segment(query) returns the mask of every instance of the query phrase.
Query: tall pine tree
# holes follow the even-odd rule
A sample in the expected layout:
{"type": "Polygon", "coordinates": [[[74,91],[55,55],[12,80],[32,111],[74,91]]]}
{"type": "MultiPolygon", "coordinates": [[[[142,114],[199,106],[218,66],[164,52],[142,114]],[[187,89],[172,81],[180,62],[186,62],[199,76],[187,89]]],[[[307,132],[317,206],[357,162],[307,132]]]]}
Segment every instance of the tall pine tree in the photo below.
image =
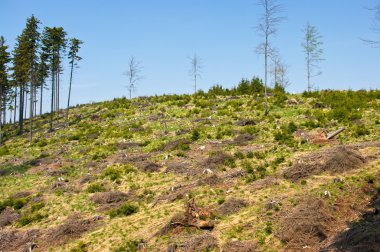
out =
{"type": "Polygon", "coordinates": [[[1,36],[0,39],[0,144],[2,144],[2,122],[1,118],[3,114],[4,113],[1,112],[6,110],[6,105],[8,98],[9,90],[8,71],[8,67],[7,65],[10,61],[10,55],[8,51],[7,52],[8,46],[5,45],[5,40],[3,36],[1,36]]]}
{"type": "Polygon", "coordinates": [[[61,68],[61,57],[66,47],[66,33],[62,27],[45,27],[43,34],[42,42],[43,46],[43,50],[46,54],[46,59],[48,63],[52,82],[51,89],[51,106],[50,127],[49,131],[53,131],[53,117],[54,111],[58,112],[59,108],[59,87],[61,68]]]}
{"type": "Polygon", "coordinates": [[[73,37],[70,41],[68,57],[70,61],[69,61],[71,69],[70,76],[69,90],[68,97],[67,109],[66,116],[66,123],[68,126],[69,109],[70,105],[71,91],[72,85],[72,81],[74,66],[77,66],[77,62],[81,60],[82,59],[78,54],[80,48],[83,43],[81,40],[74,38],[73,37]]]}

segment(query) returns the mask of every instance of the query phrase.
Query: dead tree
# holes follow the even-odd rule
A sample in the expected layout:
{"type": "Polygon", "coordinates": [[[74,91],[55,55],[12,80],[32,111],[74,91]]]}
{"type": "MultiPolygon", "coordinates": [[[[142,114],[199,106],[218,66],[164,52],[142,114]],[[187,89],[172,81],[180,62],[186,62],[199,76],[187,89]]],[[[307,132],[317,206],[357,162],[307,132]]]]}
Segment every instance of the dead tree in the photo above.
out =
{"type": "Polygon", "coordinates": [[[277,27],[284,18],[278,15],[282,12],[282,5],[278,4],[276,0],[259,0],[259,4],[263,9],[263,13],[261,17],[259,25],[257,27],[258,32],[261,37],[263,37],[263,41],[262,41],[257,48],[257,54],[264,54],[264,67],[265,71],[264,78],[264,87],[265,105],[264,114],[268,115],[269,110],[268,105],[268,97],[267,93],[268,81],[267,83],[268,77],[268,60],[271,54],[273,54],[273,49],[270,42],[271,37],[275,36],[277,32],[277,27]]]}
{"type": "Polygon", "coordinates": [[[202,62],[200,58],[195,54],[193,55],[195,56],[188,58],[190,59],[191,67],[189,74],[194,82],[194,93],[198,92],[197,91],[197,79],[201,78],[202,64],[202,62]]]}
{"type": "Polygon", "coordinates": [[[128,70],[124,73],[128,78],[129,82],[127,87],[129,91],[129,96],[130,100],[132,96],[132,91],[134,91],[136,87],[136,83],[142,79],[141,73],[142,69],[141,62],[138,62],[133,55],[129,60],[128,66],[128,70]]]}

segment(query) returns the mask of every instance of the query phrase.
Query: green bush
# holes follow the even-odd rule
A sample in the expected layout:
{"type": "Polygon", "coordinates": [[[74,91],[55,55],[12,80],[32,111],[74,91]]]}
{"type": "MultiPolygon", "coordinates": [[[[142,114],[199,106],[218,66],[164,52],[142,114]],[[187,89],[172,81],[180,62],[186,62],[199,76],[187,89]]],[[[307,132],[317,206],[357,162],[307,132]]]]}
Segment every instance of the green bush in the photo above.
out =
{"type": "Polygon", "coordinates": [[[107,177],[111,180],[114,181],[121,178],[121,171],[118,169],[114,167],[110,166],[111,167],[107,167],[104,171],[102,175],[102,177],[107,177]]]}
{"type": "Polygon", "coordinates": [[[18,198],[16,199],[11,197],[1,202],[0,203],[0,214],[6,207],[10,207],[16,209],[14,210],[18,210],[22,208],[26,205],[29,200],[29,198],[18,198]]]}
{"type": "Polygon", "coordinates": [[[34,222],[38,222],[42,220],[42,219],[47,217],[37,212],[36,213],[32,213],[25,215],[24,215],[17,221],[19,225],[24,226],[34,222]]]}
{"type": "Polygon", "coordinates": [[[106,191],[106,190],[105,186],[101,183],[93,183],[89,185],[86,190],[89,193],[103,192],[106,191]]]}
{"type": "Polygon", "coordinates": [[[109,211],[109,214],[110,218],[114,218],[118,216],[128,216],[138,212],[138,207],[130,203],[125,203],[120,207],[116,209],[109,211]]]}
{"type": "Polygon", "coordinates": [[[8,155],[9,153],[9,149],[5,146],[1,147],[0,148],[0,156],[8,155]]]}
{"type": "Polygon", "coordinates": [[[128,241],[126,242],[122,245],[114,249],[113,252],[137,252],[138,250],[139,241],[133,240],[135,241],[128,241]]]}
{"type": "Polygon", "coordinates": [[[200,132],[196,129],[195,128],[192,132],[191,140],[194,141],[196,141],[200,139],[200,132]]]}
{"type": "Polygon", "coordinates": [[[354,137],[358,137],[368,135],[370,134],[369,128],[368,130],[364,125],[355,125],[355,127],[353,129],[353,135],[354,137]]]}

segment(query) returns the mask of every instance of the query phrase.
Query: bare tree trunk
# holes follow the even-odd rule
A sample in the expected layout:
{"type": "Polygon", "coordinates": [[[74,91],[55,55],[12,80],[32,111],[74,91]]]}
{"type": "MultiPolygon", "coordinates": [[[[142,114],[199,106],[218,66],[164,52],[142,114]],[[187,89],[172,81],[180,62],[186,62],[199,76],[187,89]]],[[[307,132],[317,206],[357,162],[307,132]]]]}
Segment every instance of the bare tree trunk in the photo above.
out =
{"type": "Polygon", "coordinates": [[[57,121],[59,121],[60,112],[59,110],[59,106],[60,90],[60,67],[58,63],[57,77],[56,80],[57,84],[56,88],[57,94],[55,95],[57,95],[56,99],[57,103],[57,121]]]}
{"type": "Polygon", "coordinates": [[[24,94],[25,92],[24,107],[24,118],[27,118],[27,106],[28,94],[26,88],[23,89],[25,89],[24,94]]]}
{"type": "Polygon", "coordinates": [[[265,53],[264,51],[265,57],[265,81],[264,85],[265,99],[265,104],[264,115],[267,116],[269,111],[268,110],[268,105],[267,88],[267,74],[268,56],[268,37],[266,34],[265,41],[265,53]]]}
{"type": "Polygon", "coordinates": [[[52,132],[53,130],[53,120],[54,104],[54,99],[55,87],[54,89],[55,81],[55,74],[53,69],[52,71],[52,89],[51,106],[50,123],[50,127],[49,131],[52,132]]]}
{"type": "Polygon", "coordinates": [[[69,123],[69,110],[70,104],[71,92],[72,82],[73,70],[74,64],[74,60],[72,60],[71,64],[70,81],[69,86],[68,101],[67,105],[66,120],[66,124],[68,127],[69,123]]]}
{"type": "Polygon", "coordinates": [[[41,84],[40,97],[40,115],[42,115],[42,106],[43,102],[42,104],[43,98],[43,83],[41,84]]]}
{"type": "MultiPolygon", "coordinates": [[[[3,108],[1,103],[0,106],[0,145],[2,145],[2,119],[1,121],[2,117],[1,119],[2,114],[2,110],[3,108]]],[[[2,95],[0,91],[0,101],[2,101],[2,95]]]]}
{"type": "Polygon", "coordinates": [[[17,86],[15,89],[14,105],[14,115],[13,113],[14,118],[13,123],[16,123],[16,119],[17,105],[17,86]]]}
{"type": "Polygon", "coordinates": [[[34,99],[34,95],[33,93],[34,89],[33,80],[30,84],[30,104],[29,119],[30,129],[29,136],[29,140],[30,144],[32,143],[33,131],[33,115],[34,107],[33,109],[34,99]]]}
{"type": "Polygon", "coordinates": [[[6,123],[6,102],[4,99],[3,104],[3,125],[7,124],[6,123]]]}
{"type": "Polygon", "coordinates": [[[22,84],[20,87],[19,108],[19,130],[18,134],[21,135],[23,134],[23,120],[24,110],[23,112],[24,106],[24,87],[22,84]]]}

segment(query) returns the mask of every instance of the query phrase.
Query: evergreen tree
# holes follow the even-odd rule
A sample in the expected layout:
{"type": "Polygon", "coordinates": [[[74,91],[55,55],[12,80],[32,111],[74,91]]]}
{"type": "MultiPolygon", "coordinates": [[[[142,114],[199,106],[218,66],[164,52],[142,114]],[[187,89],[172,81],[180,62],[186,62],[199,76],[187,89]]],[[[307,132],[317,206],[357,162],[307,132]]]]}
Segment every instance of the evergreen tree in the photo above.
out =
{"type": "Polygon", "coordinates": [[[78,54],[80,48],[83,43],[81,40],[74,38],[73,37],[70,41],[70,43],[68,57],[70,61],[69,62],[71,66],[70,79],[69,87],[68,100],[67,106],[66,121],[67,125],[68,123],[69,110],[71,94],[72,81],[74,66],[77,66],[77,62],[81,60],[82,59],[78,54]]]}
{"type": "Polygon", "coordinates": [[[39,58],[38,54],[40,45],[40,34],[38,30],[40,21],[32,15],[27,21],[26,26],[21,35],[17,39],[17,43],[14,52],[13,65],[13,74],[16,84],[19,88],[19,95],[20,99],[19,108],[19,134],[23,134],[23,128],[24,112],[26,112],[24,109],[25,95],[29,90],[30,98],[30,141],[32,138],[32,122],[33,116],[34,96],[34,92],[37,81],[38,66],[39,58]]]}
{"type": "Polygon", "coordinates": [[[43,33],[42,45],[43,43],[43,50],[46,54],[46,60],[47,60],[52,81],[51,105],[50,127],[50,131],[53,131],[53,116],[55,110],[59,113],[59,88],[61,68],[61,56],[65,50],[66,46],[66,33],[62,27],[55,27],[51,28],[46,26],[43,33]]]}
{"type": "Polygon", "coordinates": [[[2,144],[2,121],[1,119],[2,115],[2,111],[6,111],[6,103],[8,98],[9,90],[8,71],[8,67],[7,65],[10,61],[10,55],[8,51],[7,52],[8,46],[5,45],[5,40],[3,36],[1,36],[0,39],[0,144],[2,144]]]}

